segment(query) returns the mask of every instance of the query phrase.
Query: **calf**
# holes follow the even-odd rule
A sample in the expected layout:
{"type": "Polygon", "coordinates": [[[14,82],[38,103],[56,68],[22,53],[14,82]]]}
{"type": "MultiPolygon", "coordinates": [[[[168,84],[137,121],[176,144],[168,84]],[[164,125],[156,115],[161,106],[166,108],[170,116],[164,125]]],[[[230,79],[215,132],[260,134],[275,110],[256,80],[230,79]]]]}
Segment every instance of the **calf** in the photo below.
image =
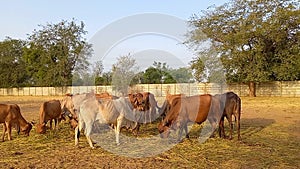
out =
{"type": "Polygon", "coordinates": [[[46,132],[46,125],[49,120],[50,122],[50,129],[52,129],[52,120],[54,120],[55,124],[55,128],[56,128],[58,124],[57,124],[60,119],[62,118],[62,114],[61,105],[59,100],[52,100],[43,103],[40,108],[40,124],[37,124],[36,129],[38,133],[42,134],[46,132]]]}
{"type": "Polygon", "coordinates": [[[8,132],[8,140],[12,140],[11,134],[11,130],[12,126],[17,126],[18,130],[20,130],[27,136],[29,136],[30,130],[32,129],[32,125],[25,120],[21,114],[19,105],[14,104],[0,104],[0,123],[4,123],[3,126],[3,130],[2,141],[4,141],[4,139],[6,131],[8,132]]]}

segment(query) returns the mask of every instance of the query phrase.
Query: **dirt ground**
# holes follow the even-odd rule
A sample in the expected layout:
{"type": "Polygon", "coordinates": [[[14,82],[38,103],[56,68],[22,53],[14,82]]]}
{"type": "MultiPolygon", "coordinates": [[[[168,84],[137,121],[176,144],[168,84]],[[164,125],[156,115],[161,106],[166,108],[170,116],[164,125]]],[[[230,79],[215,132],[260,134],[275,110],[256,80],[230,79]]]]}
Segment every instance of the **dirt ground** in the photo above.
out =
{"type": "MultiPolygon", "coordinates": [[[[300,98],[286,98],[274,97],[268,98],[264,97],[252,98],[242,98],[242,110],[241,131],[242,141],[238,141],[235,134],[233,140],[223,139],[217,137],[208,139],[203,143],[198,142],[199,132],[204,127],[198,125],[193,127],[190,132],[191,138],[183,141],[160,153],[155,153],[163,148],[160,139],[158,142],[156,137],[151,137],[158,134],[157,127],[157,123],[150,124],[142,126],[139,137],[144,143],[138,149],[144,149],[148,151],[146,157],[135,155],[139,153],[138,150],[128,148],[130,140],[121,139],[121,144],[119,147],[115,145],[111,148],[117,151],[111,151],[98,145],[96,149],[91,149],[88,144],[84,136],[80,137],[80,147],[74,147],[74,134],[67,121],[60,124],[60,129],[52,131],[48,131],[43,135],[37,134],[34,127],[29,136],[19,135],[13,129],[13,141],[8,141],[0,142],[0,168],[124,168],[223,168],[300,168],[300,103],[300,98]],[[143,139],[148,137],[150,141],[147,146],[143,139]]],[[[27,121],[31,121],[38,122],[39,107],[43,101],[54,99],[60,99],[63,97],[10,97],[0,97],[0,103],[14,103],[20,106],[23,115],[27,121]]],[[[133,137],[125,131],[121,131],[129,137],[133,137]]],[[[110,140],[114,141],[114,137],[107,136],[110,140]]],[[[162,101],[158,103],[161,105],[162,101]]]]}

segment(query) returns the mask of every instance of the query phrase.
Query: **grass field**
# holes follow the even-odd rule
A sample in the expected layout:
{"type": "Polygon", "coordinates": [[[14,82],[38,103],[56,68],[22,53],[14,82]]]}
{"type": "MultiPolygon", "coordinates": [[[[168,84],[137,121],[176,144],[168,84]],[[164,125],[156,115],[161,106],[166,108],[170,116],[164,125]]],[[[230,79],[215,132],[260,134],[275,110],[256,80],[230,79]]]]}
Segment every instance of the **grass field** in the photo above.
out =
{"type": "MultiPolygon", "coordinates": [[[[191,138],[172,146],[170,149],[157,154],[158,150],[162,150],[165,141],[152,136],[158,135],[157,123],[149,124],[141,128],[138,140],[134,149],[127,148],[135,143],[121,137],[121,146],[108,147],[114,151],[110,151],[102,142],[95,150],[90,148],[83,134],[80,139],[79,147],[74,147],[74,134],[67,122],[60,123],[60,129],[56,131],[48,131],[43,135],[37,134],[34,127],[29,136],[19,135],[13,129],[13,141],[7,141],[7,136],[5,141],[0,143],[0,168],[300,168],[300,98],[263,97],[253,98],[242,98],[241,136],[243,141],[238,141],[235,134],[233,140],[221,139],[217,137],[208,139],[204,143],[200,143],[197,138],[203,126],[195,125],[190,132],[191,138]],[[139,152],[146,152],[143,150],[147,150],[147,157],[134,158],[129,156],[138,156],[139,152]],[[149,143],[144,140],[150,140],[149,143]]],[[[54,98],[61,99],[61,97],[0,97],[0,103],[15,103],[20,105],[22,113],[26,120],[31,121],[38,121],[39,106],[44,101],[54,98]]],[[[124,130],[123,133],[129,138],[133,136],[124,130]]],[[[114,137],[109,138],[114,142],[114,137]]]]}

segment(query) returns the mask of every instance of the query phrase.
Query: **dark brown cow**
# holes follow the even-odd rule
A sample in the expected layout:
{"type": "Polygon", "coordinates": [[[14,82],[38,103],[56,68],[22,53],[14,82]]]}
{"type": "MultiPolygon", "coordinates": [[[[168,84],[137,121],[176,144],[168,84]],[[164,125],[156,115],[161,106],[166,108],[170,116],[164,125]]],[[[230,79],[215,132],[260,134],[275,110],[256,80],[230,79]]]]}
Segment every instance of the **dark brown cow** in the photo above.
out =
{"type": "Polygon", "coordinates": [[[38,133],[42,134],[46,132],[46,125],[49,120],[50,122],[50,129],[52,129],[52,120],[54,120],[55,124],[55,128],[57,128],[58,122],[62,117],[62,112],[61,105],[59,100],[50,100],[52,101],[47,101],[42,104],[40,108],[40,124],[37,124],[36,127],[37,127],[36,129],[38,133]]]}
{"type": "Polygon", "coordinates": [[[214,131],[216,128],[218,123],[221,116],[219,104],[216,103],[217,99],[213,99],[212,95],[207,94],[203,95],[198,95],[187,97],[183,97],[185,98],[179,97],[174,99],[170,109],[165,118],[158,126],[159,133],[161,134],[161,137],[166,138],[169,134],[171,129],[177,130],[179,128],[178,142],[180,141],[183,129],[184,129],[186,134],[186,138],[189,138],[187,126],[187,122],[194,122],[200,124],[207,119],[210,123],[214,131]]]}
{"type": "Polygon", "coordinates": [[[235,118],[235,121],[236,125],[235,125],[237,130],[238,136],[238,140],[240,140],[241,139],[240,134],[240,127],[241,107],[241,100],[239,96],[233,92],[227,92],[227,93],[215,95],[216,98],[219,99],[221,105],[221,109],[224,109],[223,114],[220,120],[219,127],[219,136],[223,138],[227,138],[226,137],[224,129],[224,118],[226,117],[229,123],[230,131],[229,139],[232,139],[233,128],[232,119],[232,114],[235,118]]]}
{"type": "Polygon", "coordinates": [[[16,126],[27,136],[29,136],[30,130],[32,129],[32,125],[25,120],[20,111],[20,107],[18,105],[14,104],[0,104],[0,123],[4,123],[3,126],[3,130],[2,141],[4,141],[4,139],[6,131],[8,132],[8,140],[12,140],[11,134],[11,130],[12,126],[16,126]]]}

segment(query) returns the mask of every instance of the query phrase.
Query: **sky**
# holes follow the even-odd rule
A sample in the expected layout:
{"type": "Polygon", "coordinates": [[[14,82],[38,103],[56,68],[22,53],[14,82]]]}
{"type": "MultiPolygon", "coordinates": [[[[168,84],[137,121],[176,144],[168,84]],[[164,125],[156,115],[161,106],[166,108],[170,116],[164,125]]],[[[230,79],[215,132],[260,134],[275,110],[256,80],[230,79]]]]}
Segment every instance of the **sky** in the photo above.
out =
{"type": "Polygon", "coordinates": [[[56,24],[63,20],[72,20],[73,18],[78,22],[83,21],[87,32],[86,39],[94,46],[95,50],[92,60],[102,60],[106,70],[110,69],[112,64],[115,63],[118,57],[129,54],[133,55],[139,62],[148,62],[140,65],[144,67],[153,63],[152,61],[160,61],[164,62],[167,60],[169,65],[178,66],[183,66],[188,64],[195,55],[192,51],[182,44],[183,38],[174,34],[174,31],[181,35],[185,33],[182,29],[178,29],[184,25],[180,22],[189,20],[192,14],[201,14],[201,10],[205,10],[210,6],[214,5],[219,6],[230,0],[193,0],[189,1],[177,0],[151,1],[133,0],[121,1],[112,0],[108,1],[66,0],[28,0],[24,1],[18,0],[9,0],[11,1],[0,0],[0,19],[1,23],[0,32],[0,41],[4,40],[7,36],[16,39],[25,39],[32,33],[34,29],[40,29],[39,25],[45,25],[48,23],[56,24]],[[141,20],[148,20],[149,26],[141,20]],[[159,51],[161,51],[161,57],[157,58],[159,51]],[[169,53],[170,57],[163,57],[169,53]],[[171,60],[175,60],[174,64],[171,60]]]}

